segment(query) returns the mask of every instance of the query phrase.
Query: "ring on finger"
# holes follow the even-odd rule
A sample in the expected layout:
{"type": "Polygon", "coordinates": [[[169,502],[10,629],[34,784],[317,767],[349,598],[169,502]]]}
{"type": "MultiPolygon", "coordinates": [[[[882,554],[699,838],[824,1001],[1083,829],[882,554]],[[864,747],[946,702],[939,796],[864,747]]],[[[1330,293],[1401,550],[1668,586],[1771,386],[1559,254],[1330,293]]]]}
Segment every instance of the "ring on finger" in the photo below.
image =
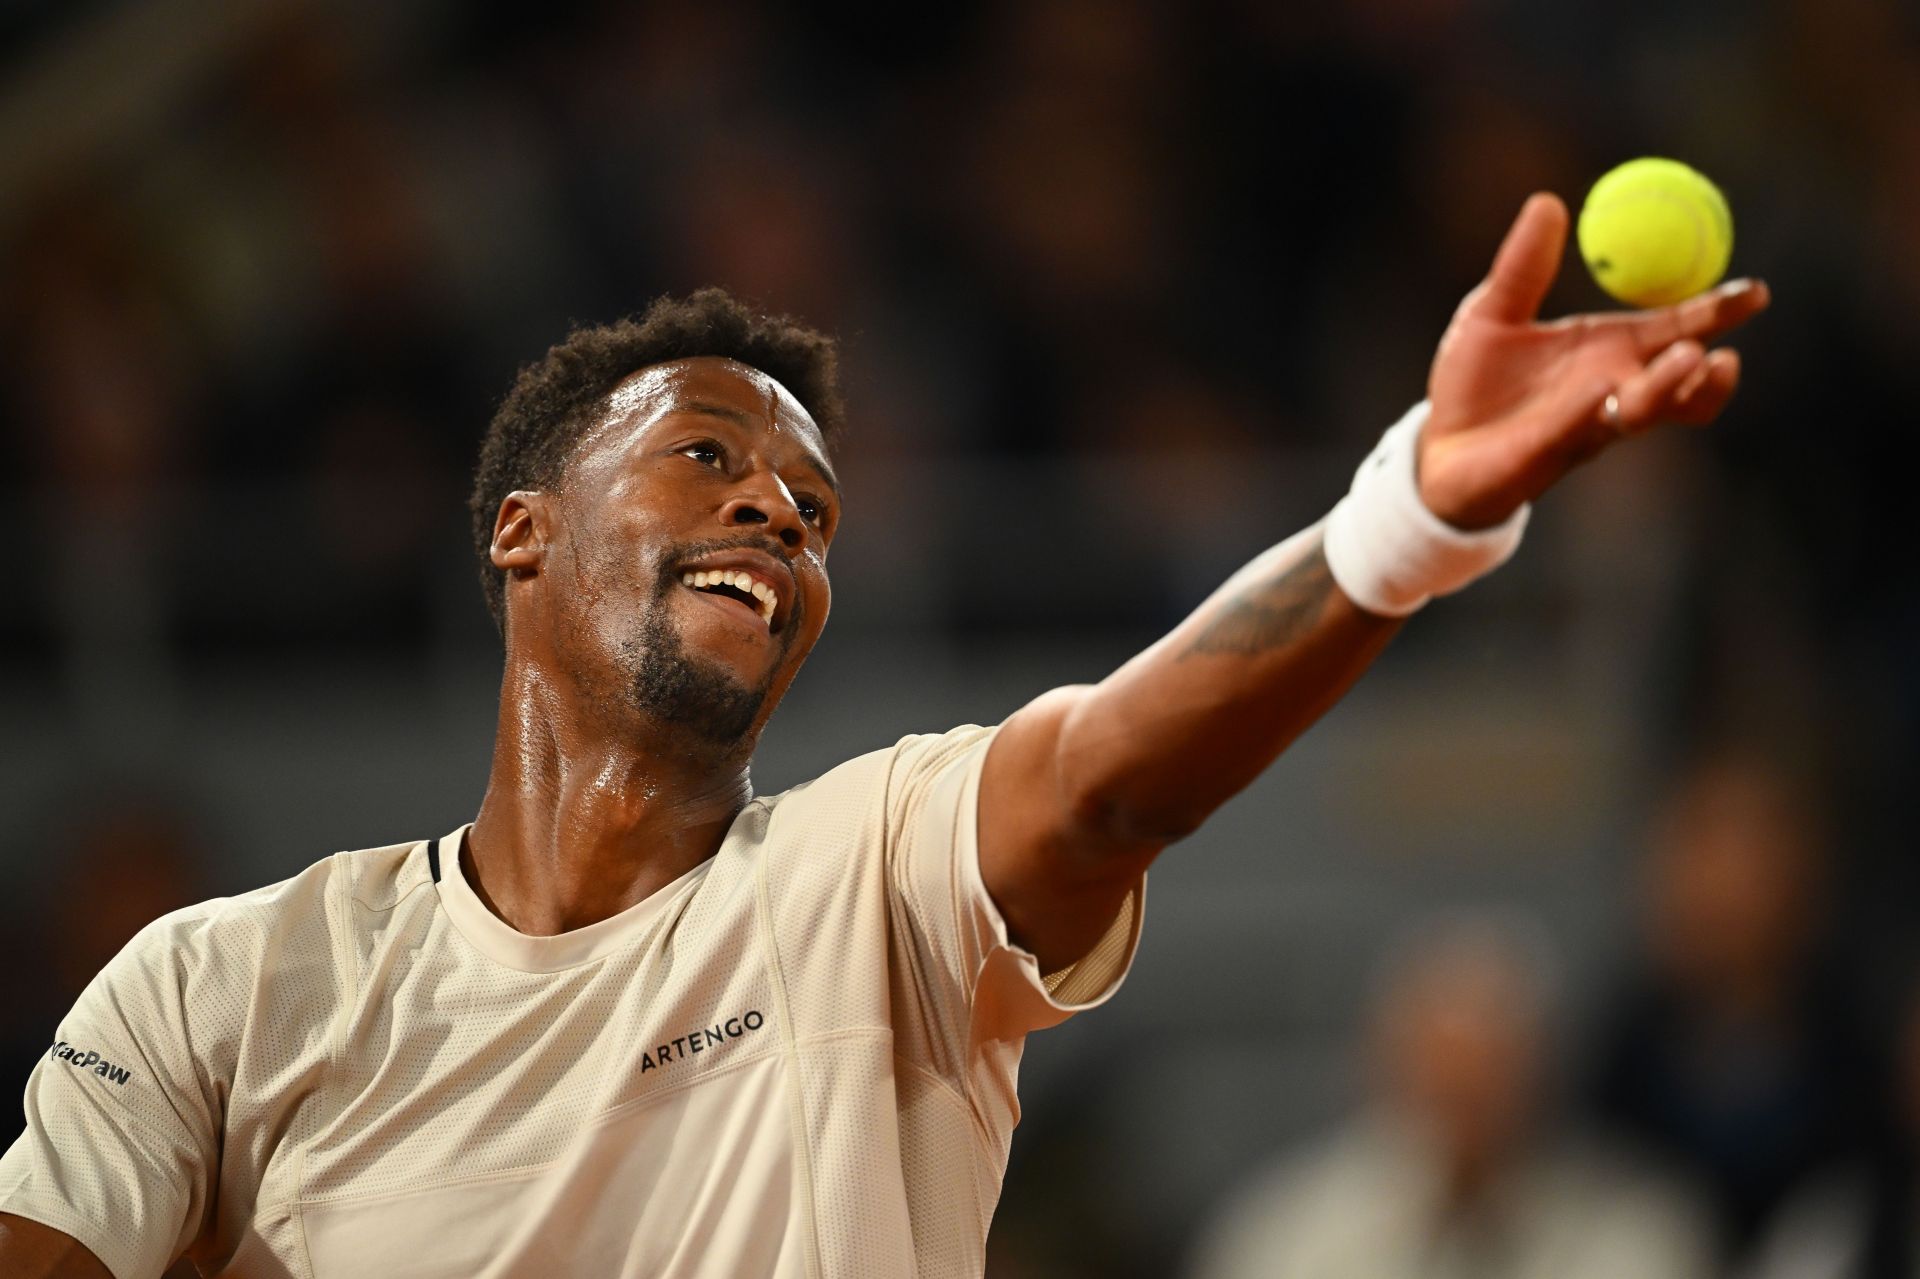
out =
{"type": "Polygon", "coordinates": [[[1618,431],[1623,430],[1623,424],[1618,395],[1609,393],[1606,397],[1601,409],[1601,417],[1603,421],[1611,430],[1618,431]]]}

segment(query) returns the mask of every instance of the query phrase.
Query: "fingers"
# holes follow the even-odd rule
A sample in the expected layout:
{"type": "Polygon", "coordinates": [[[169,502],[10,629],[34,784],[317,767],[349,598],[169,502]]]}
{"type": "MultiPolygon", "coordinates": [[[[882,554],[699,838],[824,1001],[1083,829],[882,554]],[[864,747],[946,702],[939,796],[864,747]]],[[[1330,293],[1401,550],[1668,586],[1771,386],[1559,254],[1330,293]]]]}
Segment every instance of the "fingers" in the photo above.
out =
{"type": "Polygon", "coordinates": [[[1568,380],[1551,398],[1540,415],[1538,428],[1531,441],[1529,451],[1544,459],[1552,459],[1557,474],[1586,460],[1618,437],[1610,423],[1601,423],[1602,408],[1615,389],[1609,380],[1598,376],[1579,381],[1568,380]]]}
{"type": "Polygon", "coordinates": [[[1691,340],[1680,340],[1661,352],[1640,371],[1620,384],[1614,392],[1617,413],[1608,416],[1606,424],[1622,435],[1638,434],[1652,426],[1664,416],[1670,416],[1680,392],[1707,363],[1706,353],[1699,343],[1691,340]]]}
{"type": "Polygon", "coordinates": [[[1728,348],[1705,352],[1691,340],[1683,340],[1659,355],[1638,374],[1626,381],[1615,391],[1616,415],[1601,414],[1601,420],[1616,437],[1636,435],[1663,421],[1704,427],[1718,417],[1737,388],[1741,369],[1739,353],[1728,348]]]}
{"type": "Polygon", "coordinates": [[[1665,419],[1697,426],[1708,425],[1722,412],[1738,385],[1741,367],[1739,354],[1731,349],[1718,349],[1710,353],[1702,363],[1677,389],[1671,402],[1659,415],[1665,419]]]}
{"type": "Polygon", "coordinates": [[[1648,358],[1679,341],[1690,340],[1706,343],[1740,326],[1770,304],[1770,290],[1763,281],[1744,279],[1733,281],[1681,303],[1653,311],[1593,317],[1591,323],[1596,330],[1619,329],[1630,334],[1641,357],[1648,358]]]}
{"type": "Polygon", "coordinates": [[[1467,305],[1487,318],[1514,324],[1532,321],[1557,275],[1564,250],[1569,220],[1567,208],[1556,195],[1538,192],[1526,201],[1500,247],[1486,280],[1472,294],[1467,305]]]}

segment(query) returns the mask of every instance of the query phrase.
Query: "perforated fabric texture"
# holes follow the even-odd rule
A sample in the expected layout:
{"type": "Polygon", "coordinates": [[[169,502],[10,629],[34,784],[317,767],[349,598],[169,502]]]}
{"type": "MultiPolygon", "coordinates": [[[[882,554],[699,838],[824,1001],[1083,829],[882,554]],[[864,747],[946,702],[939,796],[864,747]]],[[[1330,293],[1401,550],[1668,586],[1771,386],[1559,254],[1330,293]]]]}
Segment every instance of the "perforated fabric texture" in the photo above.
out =
{"type": "Polygon", "coordinates": [[[28,1132],[0,1159],[0,1207],[74,1234],[121,1279],[158,1275],[183,1250],[209,1275],[380,1276],[978,1276],[1018,1108],[1014,1090],[1023,1035],[1112,994],[1138,943],[1139,893],[1085,960],[1048,978],[1015,946],[979,879],[973,812],[990,729],[968,727],[862,756],[801,787],[748,804],[714,858],[610,920],[550,939],[518,935],[478,902],[461,831],[433,843],[442,875],[434,882],[427,841],[334,855],[282,884],[178,911],[145,929],[98,977],[65,1020],[27,1087],[28,1132]]]}

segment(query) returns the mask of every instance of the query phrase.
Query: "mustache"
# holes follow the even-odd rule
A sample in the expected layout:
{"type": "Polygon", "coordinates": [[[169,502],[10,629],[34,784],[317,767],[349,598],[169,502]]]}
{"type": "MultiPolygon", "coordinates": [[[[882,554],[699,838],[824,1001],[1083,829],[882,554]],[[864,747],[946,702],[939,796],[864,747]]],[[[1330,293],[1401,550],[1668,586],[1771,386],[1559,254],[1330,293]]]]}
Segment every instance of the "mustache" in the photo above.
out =
{"type": "Polygon", "coordinates": [[[657,591],[658,597],[663,598],[672,587],[679,584],[679,565],[698,557],[744,549],[758,550],[787,566],[793,582],[792,603],[783,631],[783,642],[789,641],[798,623],[804,620],[806,606],[803,594],[799,589],[798,576],[791,567],[787,548],[772,536],[748,536],[743,538],[703,540],[675,543],[671,548],[670,554],[663,559],[657,591]]]}

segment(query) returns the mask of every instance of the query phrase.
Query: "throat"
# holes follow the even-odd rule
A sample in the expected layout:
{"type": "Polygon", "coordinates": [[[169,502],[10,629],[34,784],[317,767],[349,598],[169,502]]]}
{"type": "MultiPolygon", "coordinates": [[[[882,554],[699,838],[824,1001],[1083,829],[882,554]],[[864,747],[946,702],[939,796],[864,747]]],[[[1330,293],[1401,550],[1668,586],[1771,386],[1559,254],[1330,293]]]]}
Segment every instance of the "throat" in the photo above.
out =
{"type": "Polygon", "coordinates": [[[751,791],[743,772],[730,792],[690,795],[643,783],[636,794],[614,797],[587,778],[563,786],[543,803],[503,803],[491,788],[461,853],[466,881],[487,909],[516,931],[529,936],[552,936],[590,926],[631,908],[716,854],[751,791]]]}
{"type": "MultiPolygon", "coordinates": [[[[522,934],[549,935],[585,926],[620,912],[716,853],[737,815],[751,799],[750,744],[725,752],[697,749],[685,726],[664,722],[656,712],[604,721],[580,705],[554,699],[554,680],[510,661],[503,692],[488,786],[466,845],[468,880],[489,910],[522,934]]],[[[695,698],[709,724],[714,707],[695,698]]]]}

